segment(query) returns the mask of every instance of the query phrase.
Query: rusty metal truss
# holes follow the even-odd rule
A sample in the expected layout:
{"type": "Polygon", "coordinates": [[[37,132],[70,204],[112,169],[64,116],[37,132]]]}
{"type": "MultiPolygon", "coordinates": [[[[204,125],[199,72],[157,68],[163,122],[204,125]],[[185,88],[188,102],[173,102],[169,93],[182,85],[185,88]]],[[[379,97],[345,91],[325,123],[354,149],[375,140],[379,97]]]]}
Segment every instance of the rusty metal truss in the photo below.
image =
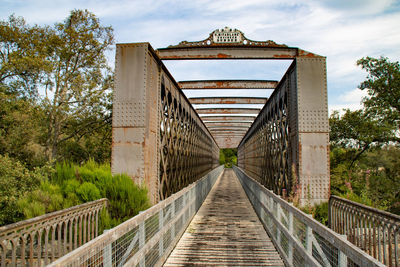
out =
{"type": "Polygon", "coordinates": [[[271,96],[268,102],[264,107],[253,124],[250,130],[245,136],[241,142],[238,153],[238,158],[239,166],[245,169],[247,173],[258,180],[262,184],[276,193],[280,195],[290,192],[293,185],[292,176],[290,172],[289,156],[290,154],[288,120],[288,88],[281,85],[271,96]]]}
{"type": "Polygon", "coordinates": [[[221,89],[275,89],[279,81],[267,80],[197,80],[195,81],[181,81],[178,83],[181,89],[186,90],[221,89]]]}
{"type": "Polygon", "coordinates": [[[219,150],[213,138],[198,118],[198,115],[190,109],[186,99],[181,94],[179,90],[166,86],[163,79],[161,85],[160,134],[160,192],[160,200],[164,199],[195,181],[218,165],[216,155],[219,155],[219,150]],[[177,91],[174,94],[171,90],[177,91]]]}
{"type": "Polygon", "coordinates": [[[144,183],[148,188],[153,203],[166,198],[200,177],[218,164],[219,148],[238,148],[238,163],[241,168],[274,192],[289,197],[303,204],[308,203],[312,204],[327,200],[329,195],[329,136],[326,77],[326,58],[319,55],[271,41],[254,41],[246,38],[243,33],[235,29],[225,28],[211,33],[207,39],[197,42],[182,42],[178,45],[155,50],[147,43],[117,45],[116,68],[116,84],[113,109],[113,143],[112,172],[126,172],[138,183],[144,183]],[[202,80],[175,82],[161,60],[182,60],[187,59],[292,59],[292,64],[279,82],[268,80],[202,80]],[[255,89],[275,89],[270,97],[195,97],[187,99],[182,90],[205,90],[209,89],[255,89]],[[264,105],[261,110],[257,105],[264,105]]]}

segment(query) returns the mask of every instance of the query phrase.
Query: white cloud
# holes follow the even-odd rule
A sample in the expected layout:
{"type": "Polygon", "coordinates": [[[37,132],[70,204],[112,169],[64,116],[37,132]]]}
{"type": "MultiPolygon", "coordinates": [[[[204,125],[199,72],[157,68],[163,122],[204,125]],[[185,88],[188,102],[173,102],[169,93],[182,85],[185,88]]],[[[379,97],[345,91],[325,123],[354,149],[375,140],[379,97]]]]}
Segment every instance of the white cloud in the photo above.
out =
{"type": "MultiPolygon", "coordinates": [[[[319,54],[327,57],[328,83],[330,107],[347,107],[354,108],[359,106],[359,101],[346,101],[353,98],[358,99],[353,90],[365,77],[366,73],[356,66],[356,59],[367,56],[378,57],[382,55],[387,56],[392,60],[398,60],[400,56],[400,8],[398,0],[313,0],[309,1],[297,0],[284,0],[280,1],[270,0],[195,0],[191,1],[175,0],[166,1],[158,0],[90,0],[86,1],[74,0],[0,0],[0,16],[4,19],[13,13],[24,16],[30,24],[52,24],[65,18],[72,8],[86,8],[98,15],[103,23],[114,27],[117,42],[150,42],[154,48],[163,47],[177,43],[182,40],[195,41],[207,38],[209,33],[215,29],[227,26],[241,30],[250,40],[272,40],[319,54]]],[[[242,64],[228,69],[210,67],[205,64],[198,64],[198,68],[187,68],[184,64],[171,71],[173,75],[177,75],[179,80],[190,79],[185,77],[203,78],[211,76],[215,78],[252,77],[268,78],[277,75],[273,68],[261,67],[259,71],[242,64]]]]}
{"type": "Polygon", "coordinates": [[[341,112],[345,109],[355,110],[360,109],[363,107],[362,102],[361,104],[362,99],[368,95],[366,91],[358,89],[354,89],[354,90],[346,92],[342,94],[341,94],[337,97],[337,101],[333,104],[329,104],[329,112],[331,115],[332,111],[337,110],[341,112]]]}

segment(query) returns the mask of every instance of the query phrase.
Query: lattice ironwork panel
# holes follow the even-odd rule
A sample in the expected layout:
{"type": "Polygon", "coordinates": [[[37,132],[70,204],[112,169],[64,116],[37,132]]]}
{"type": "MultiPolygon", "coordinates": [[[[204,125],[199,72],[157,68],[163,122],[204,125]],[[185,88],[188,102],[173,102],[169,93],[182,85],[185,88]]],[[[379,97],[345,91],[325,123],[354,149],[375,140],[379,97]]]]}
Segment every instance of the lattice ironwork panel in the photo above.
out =
{"type": "Polygon", "coordinates": [[[214,168],[218,165],[219,149],[214,140],[201,121],[197,114],[180,91],[172,85],[167,86],[163,79],[161,84],[160,113],[160,141],[159,145],[160,149],[160,174],[159,179],[160,185],[159,190],[160,200],[164,199],[195,181],[214,168]]]}
{"type": "Polygon", "coordinates": [[[274,92],[256,119],[249,131],[244,138],[241,143],[238,150],[238,158],[239,166],[255,178],[262,184],[269,189],[273,190],[276,194],[283,195],[290,194],[294,185],[292,180],[291,161],[291,143],[289,133],[289,124],[288,99],[290,88],[292,67],[279,86],[274,92]]]}

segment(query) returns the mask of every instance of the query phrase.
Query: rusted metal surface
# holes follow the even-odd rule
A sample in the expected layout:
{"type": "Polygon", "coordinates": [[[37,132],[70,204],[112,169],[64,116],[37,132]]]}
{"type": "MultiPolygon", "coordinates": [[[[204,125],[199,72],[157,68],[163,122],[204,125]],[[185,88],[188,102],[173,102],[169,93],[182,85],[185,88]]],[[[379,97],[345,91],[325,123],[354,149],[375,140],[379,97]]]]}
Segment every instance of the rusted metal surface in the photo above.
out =
{"type": "Polygon", "coordinates": [[[325,58],[310,59],[306,58],[296,58],[248,131],[241,142],[238,149],[238,165],[269,189],[280,195],[290,196],[303,205],[307,203],[313,204],[329,200],[329,134],[325,58]]]}
{"type": "Polygon", "coordinates": [[[137,184],[145,184],[149,191],[149,199],[154,204],[176,192],[196,180],[218,164],[219,154],[219,148],[208,130],[160,59],[148,43],[137,43],[133,44],[118,44],[116,55],[116,76],[113,107],[113,130],[112,169],[113,173],[128,173],[137,184]]]}
{"type": "Polygon", "coordinates": [[[205,124],[210,130],[210,127],[221,127],[228,128],[234,126],[246,127],[247,128],[251,126],[251,122],[243,122],[237,121],[229,122],[223,121],[225,122],[205,122],[205,124]]]}
{"type": "Polygon", "coordinates": [[[189,101],[193,104],[265,104],[267,100],[267,98],[255,97],[200,97],[196,98],[189,98],[189,101]]]}
{"type": "Polygon", "coordinates": [[[296,57],[318,58],[318,55],[296,48],[287,46],[283,44],[278,44],[271,40],[265,41],[255,41],[247,39],[242,32],[228,28],[225,29],[213,31],[208,38],[202,41],[192,42],[183,41],[178,45],[160,49],[157,50],[159,57],[164,60],[201,59],[293,59],[296,57]],[[225,37],[218,36],[222,30],[225,37]],[[232,36],[226,38],[227,34],[232,36]]]}
{"type": "Polygon", "coordinates": [[[275,48],[282,47],[288,47],[284,44],[278,44],[271,40],[265,41],[257,41],[251,40],[245,37],[244,33],[237,29],[232,29],[228,27],[224,27],[226,28],[214,30],[212,33],[210,33],[208,38],[204,40],[200,41],[191,42],[185,41],[180,42],[178,45],[171,45],[167,48],[173,48],[196,47],[200,47],[204,46],[217,47],[226,45],[231,46],[241,45],[246,46],[255,47],[253,46],[275,47],[275,48]]]}
{"type": "Polygon", "coordinates": [[[228,116],[230,115],[222,116],[204,116],[205,115],[201,116],[201,118],[205,123],[209,121],[228,122],[253,122],[256,117],[256,115],[242,116],[228,116]]]}
{"type": "Polygon", "coordinates": [[[196,110],[198,114],[259,114],[257,113],[261,110],[260,109],[250,108],[197,108],[196,110]]]}
{"type": "Polygon", "coordinates": [[[196,81],[181,81],[178,83],[181,89],[188,89],[192,90],[201,89],[275,89],[279,81],[267,80],[198,80],[196,81]]]}
{"type": "Polygon", "coordinates": [[[189,103],[170,76],[164,74],[161,79],[160,118],[160,138],[159,142],[160,146],[160,162],[159,166],[160,170],[160,192],[160,199],[164,199],[195,181],[201,177],[211,169],[217,166],[219,162],[219,147],[206,127],[196,112],[189,103]]]}
{"type": "Polygon", "coordinates": [[[260,47],[248,47],[240,45],[236,47],[232,46],[222,47],[224,46],[216,47],[208,46],[200,47],[176,48],[165,48],[157,50],[158,54],[162,60],[194,60],[215,59],[213,60],[222,59],[226,60],[229,59],[284,59],[286,60],[295,58],[298,54],[298,48],[274,48],[258,46],[260,47]]]}
{"type": "Polygon", "coordinates": [[[105,198],[40,216],[8,225],[0,227],[0,266],[37,266],[46,265],[58,258],[59,258],[98,236],[98,230],[100,214],[101,210],[107,207],[108,200],[105,198]]]}
{"type": "Polygon", "coordinates": [[[227,130],[236,129],[245,130],[243,129],[247,129],[250,127],[247,125],[242,125],[244,126],[240,125],[220,125],[218,126],[210,126],[206,127],[210,130],[212,129],[215,130],[222,129],[227,130]]]}
{"type": "Polygon", "coordinates": [[[331,196],[329,200],[329,227],[338,233],[346,236],[349,241],[366,252],[373,257],[388,266],[392,267],[396,267],[400,265],[400,216],[369,207],[352,201],[335,196],[331,196]]]}

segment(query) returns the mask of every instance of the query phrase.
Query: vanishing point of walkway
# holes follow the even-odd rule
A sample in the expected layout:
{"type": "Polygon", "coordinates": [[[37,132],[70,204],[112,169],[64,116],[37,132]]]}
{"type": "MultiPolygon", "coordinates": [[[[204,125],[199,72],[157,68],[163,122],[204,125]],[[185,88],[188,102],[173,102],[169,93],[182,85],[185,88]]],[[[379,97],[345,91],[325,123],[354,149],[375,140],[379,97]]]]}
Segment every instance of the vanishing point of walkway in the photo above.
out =
{"type": "Polygon", "coordinates": [[[284,266],[283,262],[270,239],[265,231],[245,193],[238,179],[232,169],[225,169],[224,173],[216,182],[203,204],[166,262],[164,266],[209,266],[213,265],[222,266],[284,266]]]}

